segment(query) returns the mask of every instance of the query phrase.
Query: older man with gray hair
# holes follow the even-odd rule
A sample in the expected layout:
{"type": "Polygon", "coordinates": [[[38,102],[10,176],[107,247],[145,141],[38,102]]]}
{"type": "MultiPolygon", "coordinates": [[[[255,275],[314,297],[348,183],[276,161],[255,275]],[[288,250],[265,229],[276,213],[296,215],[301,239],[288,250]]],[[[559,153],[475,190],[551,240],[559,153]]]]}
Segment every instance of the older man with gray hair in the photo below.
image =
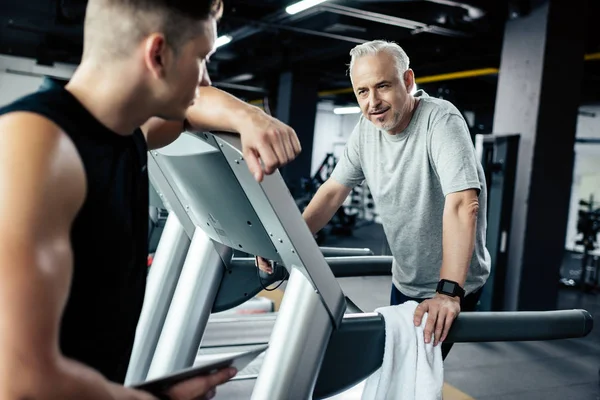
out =
{"type": "MultiPolygon", "coordinates": [[[[304,218],[313,234],[323,228],[356,185],[366,182],[371,190],[393,256],[391,302],[392,306],[412,299],[420,303],[415,312],[414,324],[420,326],[424,313],[428,313],[424,340],[430,343],[433,334],[434,346],[444,341],[453,322],[461,310],[474,311],[484,285],[490,273],[490,256],[485,246],[487,193],[483,169],[477,159],[466,122],[456,107],[447,101],[431,97],[421,90],[412,95],[415,84],[414,72],[409,68],[409,58],[403,49],[395,43],[378,40],[359,45],[351,50],[350,77],[362,114],[331,177],[321,186],[304,212],[304,218]]],[[[445,359],[452,344],[442,343],[442,354],[445,359]]],[[[261,269],[270,270],[264,259],[259,259],[261,269]]]]}

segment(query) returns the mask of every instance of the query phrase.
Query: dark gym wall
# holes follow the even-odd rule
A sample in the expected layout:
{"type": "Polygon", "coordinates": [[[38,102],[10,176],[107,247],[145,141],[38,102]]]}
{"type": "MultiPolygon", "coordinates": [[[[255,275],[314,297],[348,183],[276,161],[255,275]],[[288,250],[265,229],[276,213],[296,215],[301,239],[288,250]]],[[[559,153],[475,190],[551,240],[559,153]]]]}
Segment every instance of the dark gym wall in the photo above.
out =
{"type": "Polygon", "coordinates": [[[564,250],[571,186],[575,136],[584,58],[586,0],[551,0],[531,9],[529,15],[507,21],[503,46],[494,119],[494,133],[499,134],[517,133],[521,135],[514,203],[505,298],[505,309],[510,310],[555,310],[558,291],[559,271],[564,250]]]}
{"type": "Polygon", "coordinates": [[[312,154],[318,96],[317,85],[318,79],[299,71],[288,71],[280,75],[276,108],[276,115],[278,119],[294,128],[302,145],[302,152],[295,160],[280,170],[283,177],[293,194],[302,177],[310,177],[311,170],[312,154]]]}

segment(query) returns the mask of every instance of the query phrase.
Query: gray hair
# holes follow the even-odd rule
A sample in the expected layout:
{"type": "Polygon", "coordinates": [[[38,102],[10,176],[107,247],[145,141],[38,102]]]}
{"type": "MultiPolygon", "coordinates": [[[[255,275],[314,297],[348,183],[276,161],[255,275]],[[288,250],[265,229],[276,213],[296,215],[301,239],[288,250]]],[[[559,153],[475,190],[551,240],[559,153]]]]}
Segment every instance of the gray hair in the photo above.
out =
{"type": "Polygon", "coordinates": [[[369,55],[374,55],[382,51],[384,51],[391,55],[395,60],[400,78],[409,69],[409,58],[405,51],[396,43],[382,40],[375,40],[355,46],[350,52],[351,59],[348,72],[351,72],[355,62],[358,58],[369,55]]]}

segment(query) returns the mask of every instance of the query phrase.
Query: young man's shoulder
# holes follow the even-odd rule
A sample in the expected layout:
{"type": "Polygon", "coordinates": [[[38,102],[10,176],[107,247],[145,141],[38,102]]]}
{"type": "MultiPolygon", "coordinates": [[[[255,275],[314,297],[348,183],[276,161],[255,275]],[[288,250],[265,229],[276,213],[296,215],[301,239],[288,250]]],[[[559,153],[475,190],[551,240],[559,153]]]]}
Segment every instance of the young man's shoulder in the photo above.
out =
{"type": "Polygon", "coordinates": [[[62,93],[60,89],[55,89],[49,90],[41,90],[25,94],[13,100],[7,104],[0,106],[0,116],[17,112],[25,112],[27,111],[34,112],[40,109],[44,109],[55,106],[62,93]]]}

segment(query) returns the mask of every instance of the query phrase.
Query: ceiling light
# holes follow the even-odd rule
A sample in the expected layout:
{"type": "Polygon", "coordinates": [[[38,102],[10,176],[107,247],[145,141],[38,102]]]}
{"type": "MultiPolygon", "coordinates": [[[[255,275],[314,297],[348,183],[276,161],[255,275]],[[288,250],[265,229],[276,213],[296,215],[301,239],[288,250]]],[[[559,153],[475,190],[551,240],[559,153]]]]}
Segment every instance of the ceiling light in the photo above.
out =
{"type": "Polygon", "coordinates": [[[300,12],[310,8],[324,2],[325,0],[303,0],[287,7],[286,10],[287,13],[292,15],[300,12]]]}
{"type": "Polygon", "coordinates": [[[219,37],[218,37],[215,42],[215,47],[217,48],[221,46],[225,45],[231,42],[232,38],[231,36],[227,35],[219,37]]]}
{"type": "Polygon", "coordinates": [[[351,114],[356,114],[361,112],[360,108],[358,107],[337,107],[339,108],[334,108],[333,112],[338,115],[351,114]]]}

